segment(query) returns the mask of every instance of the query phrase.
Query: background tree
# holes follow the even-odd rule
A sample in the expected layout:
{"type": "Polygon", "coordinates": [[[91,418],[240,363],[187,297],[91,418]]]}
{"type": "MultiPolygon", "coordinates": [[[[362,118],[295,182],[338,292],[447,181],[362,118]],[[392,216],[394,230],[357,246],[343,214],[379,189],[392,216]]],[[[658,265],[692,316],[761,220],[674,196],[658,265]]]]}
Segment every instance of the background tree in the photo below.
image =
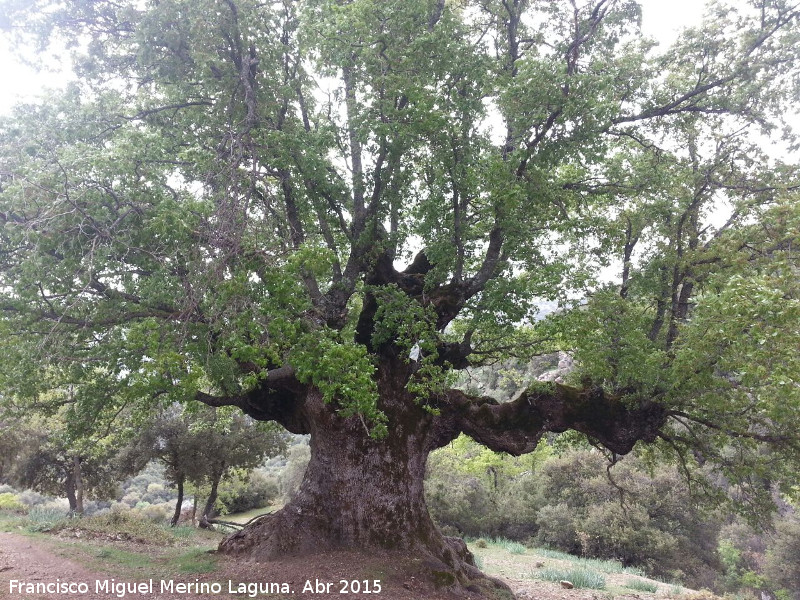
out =
{"type": "Polygon", "coordinates": [[[464,433],[492,449],[517,454],[533,451],[544,433],[576,430],[608,450],[612,460],[644,440],[683,460],[719,460],[731,478],[766,477],[769,465],[796,465],[800,386],[796,385],[797,309],[795,171],[753,150],[754,136],[776,130],[797,83],[798,10],[782,0],[761,0],[737,10],[716,4],[701,28],[686,31],[673,47],[660,52],[638,32],[635,2],[433,1],[274,2],[169,0],[150,5],[105,2],[52,4],[42,1],[4,2],[4,19],[20,38],[86,40],[72,53],[78,79],[62,94],[20,109],[2,124],[2,304],[7,328],[22,337],[18,397],[36,395],[35,364],[53,364],[54,377],[102,377],[129,398],[196,399],[214,407],[235,406],[257,420],[276,421],[294,433],[311,434],[311,459],[300,491],[283,511],[225,540],[223,550],[261,558],[338,547],[379,546],[419,551],[456,586],[480,577],[460,545],[439,535],[427,514],[421,489],[427,454],[464,433]],[[581,364],[574,386],[536,385],[504,404],[450,388],[451,373],[476,363],[555,350],[574,350],[581,364]],[[563,316],[528,329],[542,299],[563,301],[563,316]],[[597,286],[598,269],[619,262],[622,275],[618,288],[597,286]],[[730,205],[728,223],[713,225],[708,214],[723,199],[730,205]],[[787,227],[775,231],[770,220],[783,209],[787,227]],[[589,305],[569,307],[568,299],[589,295],[589,305]],[[754,252],[746,236],[758,233],[754,252]],[[733,442],[734,457],[720,450],[733,442]]]}
{"type": "Polygon", "coordinates": [[[118,483],[133,473],[121,468],[115,459],[122,441],[109,436],[79,437],[72,435],[56,417],[43,421],[35,418],[27,422],[15,422],[16,438],[20,443],[14,452],[8,481],[17,486],[31,489],[41,493],[69,499],[70,514],[80,515],[84,514],[84,498],[108,499],[115,495],[118,483]]]}
{"type": "Polygon", "coordinates": [[[178,496],[171,524],[176,526],[180,517],[186,483],[192,483],[196,489],[207,486],[209,490],[201,517],[201,526],[209,526],[208,522],[215,514],[220,484],[224,478],[242,470],[246,472],[261,465],[270,453],[274,453],[282,447],[282,440],[275,430],[258,424],[241,414],[232,414],[231,410],[202,407],[189,411],[178,405],[173,405],[164,410],[149,424],[145,426],[134,444],[130,445],[121,461],[130,465],[139,465],[140,470],[149,460],[157,460],[165,466],[164,477],[176,487],[178,496]]]}

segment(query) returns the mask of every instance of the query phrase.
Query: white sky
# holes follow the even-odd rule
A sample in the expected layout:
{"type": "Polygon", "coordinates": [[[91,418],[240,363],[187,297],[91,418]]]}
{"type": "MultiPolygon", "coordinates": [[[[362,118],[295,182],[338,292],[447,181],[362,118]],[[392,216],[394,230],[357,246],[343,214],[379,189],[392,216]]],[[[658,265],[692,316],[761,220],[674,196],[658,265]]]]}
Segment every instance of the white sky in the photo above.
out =
{"type": "MultiPolygon", "coordinates": [[[[50,72],[37,72],[31,68],[19,63],[9,50],[9,41],[0,35],[0,81],[6,82],[5,86],[0,87],[0,113],[6,113],[18,100],[36,95],[43,87],[56,87],[64,84],[67,78],[65,74],[50,72]]],[[[640,0],[643,7],[643,27],[644,33],[657,39],[664,45],[669,44],[679,29],[685,26],[700,23],[706,0],[671,0],[667,3],[663,0],[640,0]]]]}

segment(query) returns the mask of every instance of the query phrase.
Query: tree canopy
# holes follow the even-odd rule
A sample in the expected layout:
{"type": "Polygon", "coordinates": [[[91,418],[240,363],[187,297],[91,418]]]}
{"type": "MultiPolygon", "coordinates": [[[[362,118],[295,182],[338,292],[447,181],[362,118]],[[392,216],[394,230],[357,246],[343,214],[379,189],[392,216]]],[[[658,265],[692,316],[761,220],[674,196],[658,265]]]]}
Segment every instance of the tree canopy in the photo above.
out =
{"type": "MultiPolygon", "coordinates": [[[[27,398],[68,382],[76,388],[76,402],[97,403],[195,399],[213,406],[237,406],[256,419],[277,421],[292,432],[312,434],[312,471],[352,438],[366,465],[382,443],[412,465],[388,478],[422,478],[410,447],[425,455],[463,432],[496,451],[531,452],[544,432],[579,431],[614,454],[627,454],[642,439],[686,461],[717,459],[731,478],[774,478],[797,465],[800,403],[797,168],[767,153],[768,139],[794,140],[783,119],[798,95],[798,8],[784,0],[711,5],[705,21],[664,50],[639,33],[640,7],[633,1],[444,0],[63,2],[6,0],[2,19],[19,40],[70,51],[77,78],[65,91],[19,108],[0,125],[3,382],[8,397],[27,398]],[[578,365],[570,385],[536,384],[506,404],[453,389],[453,372],[513,356],[528,357],[558,350],[573,352],[578,365]],[[537,321],[543,301],[558,301],[559,312],[537,321]],[[113,401],[99,390],[97,382],[114,387],[113,401]]],[[[334,493],[312,475],[303,495],[334,493]]],[[[352,541],[370,538],[353,524],[352,541]]]]}

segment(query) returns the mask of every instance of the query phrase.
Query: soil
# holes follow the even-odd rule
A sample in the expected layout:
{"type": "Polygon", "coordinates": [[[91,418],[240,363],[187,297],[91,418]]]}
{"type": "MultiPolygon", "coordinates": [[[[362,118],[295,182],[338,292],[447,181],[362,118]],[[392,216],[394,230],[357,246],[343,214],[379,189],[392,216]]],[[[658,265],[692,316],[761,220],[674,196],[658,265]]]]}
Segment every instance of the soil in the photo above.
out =
{"type": "MultiPolygon", "coordinates": [[[[249,590],[234,594],[229,593],[229,580],[235,591],[240,584],[286,583],[292,593],[258,594],[258,598],[281,600],[297,598],[332,598],[355,600],[485,600],[482,595],[455,595],[433,587],[423,574],[422,560],[395,553],[374,552],[369,554],[342,551],[259,563],[220,555],[215,572],[206,574],[174,576],[174,582],[220,584],[221,593],[162,593],[159,588],[162,576],[154,577],[154,593],[125,594],[124,598],[136,600],[213,600],[221,599],[250,600],[249,590]],[[342,580],[361,582],[362,594],[340,594],[342,580]],[[363,593],[365,579],[372,586],[374,580],[380,580],[381,592],[368,594],[363,593]],[[314,593],[302,593],[308,582],[314,593]],[[327,587],[330,593],[316,591],[327,587]]],[[[85,552],[87,541],[66,537],[56,539],[36,538],[0,531],[0,600],[116,600],[119,595],[95,592],[95,581],[115,580],[131,583],[141,582],[142,578],[124,578],[117,574],[93,570],[72,559],[85,552]],[[32,583],[85,582],[91,590],[85,594],[49,594],[9,593],[11,579],[32,583]]],[[[530,574],[542,565],[540,557],[529,555],[512,557],[506,553],[479,551],[485,571],[509,585],[518,600],[607,600],[612,596],[606,591],[562,588],[559,584],[532,579],[530,574]]],[[[158,554],[160,549],[128,541],[110,541],[97,539],[96,546],[109,547],[136,553],[158,554]]],[[[613,594],[614,600],[633,600],[666,598],[666,585],[657,595],[638,593],[613,594]]],[[[620,586],[632,575],[607,575],[608,584],[620,586]]],[[[559,566],[560,561],[548,560],[548,566],[559,566]]]]}
{"type": "MultiPolygon", "coordinates": [[[[160,579],[154,579],[154,593],[127,594],[125,598],[156,600],[216,600],[221,598],[243,600],[250,597],[247,593],[229,594],[229,581],[233,582],[233,590],[240,584],[271,582],[288,584],[293,594],[259,594],[258,598],[283,599],[308,597],[319,598],[393,600],[478,600],[478,595],[458,596],[434,588],[411,574],[420,566],[412,559],[395,555],[375,553],[365,555],[351,552],[318,553],[312,556],[271,561],[267,563],[250,562],[222,556],[214,573],[191,576],[174,577],[174,582],[203,583],[220,583],[222,593],[160,593],[160,579]],[[340,580],[353,581],[381,581],[381,593],[365,594],[340,594],[340,580]],[[329,584],[330,593],[302,593],[307,581],[315,591],[318,583],[329,584]]],[[[95,581],[111,580],[115,574],[93,571],[48,548],[47,540],[40,540],[16,534],[0,532],[0,598],[12,600],[109,600],[118,596],[112,594],[95,592],[95,581]],[[89,585],[89,594],[38,594],[10,592],[10,580],[18,580],[31,583],[83,582],[89,585]]],[[[142,581],[127,579],[130,584],[142,581]]]]}

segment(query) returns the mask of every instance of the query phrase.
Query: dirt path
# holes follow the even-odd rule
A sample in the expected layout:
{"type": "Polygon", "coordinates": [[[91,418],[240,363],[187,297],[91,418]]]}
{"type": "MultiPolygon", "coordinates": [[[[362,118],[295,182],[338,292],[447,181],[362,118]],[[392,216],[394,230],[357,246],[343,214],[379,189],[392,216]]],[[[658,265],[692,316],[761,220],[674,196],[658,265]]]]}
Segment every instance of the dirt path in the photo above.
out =
{"type": "Polygon", "coordinates": [[[122,597],[145,600],[204,600],[228,598],[228,594],[209,596],[198,594],[126,593],[122,595],[111,586],[108,592],[102,592],[104,583],[136,585],[142,582],[114,578],[113,574],[94,571],[77,562],[61,556],[36,539],[12,533],[0,532],[0,600],[118,600],[122,597]],[[73,584],[68,589],[51,586],[60,584],[73,584]],[[42,589],[48,583],[51,587],[42,589]],[[84,588],[76,587],[82,584],[84,588]]]}
{"type": "MultiPolygon", "coordinates": [[[[57,583],[57,579],[63,582],[85,582],[93,592],[95,579],[105,579],[105,577],[90,571],[81,565],[56,555],[40,546],[35,540],[27,537],[0,531],[0,598],[48,598],[56,598],[55,594],[18,593],[17,587],[12,594],[10,584],[14,580],[37,584],[57,583]]],[[[106,597],[92,593],[78,596],[89,600],[106,597]]],[[[70,598],[70,594],[58,596],[70,598]]]]}

